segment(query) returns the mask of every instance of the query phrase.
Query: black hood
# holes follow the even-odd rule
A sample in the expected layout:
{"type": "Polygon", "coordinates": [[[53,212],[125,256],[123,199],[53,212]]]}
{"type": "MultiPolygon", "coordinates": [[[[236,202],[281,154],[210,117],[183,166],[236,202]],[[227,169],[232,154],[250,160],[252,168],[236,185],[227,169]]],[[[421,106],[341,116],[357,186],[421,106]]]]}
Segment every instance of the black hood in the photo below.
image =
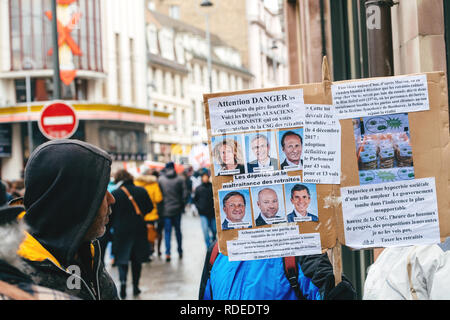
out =
{"type": "Polygon", "coordinates": [[[24,205],[27,211],[25,219],[30,228],[30,234],[35,238],[63,265],[70,263],[78,250],[84,236],[93,222],[107,189],[110,177],[111,163],[111,158],[106,152],[90,144],[81,141],[62,139],[48,142],[39,146],[31,155],[25,169],[25,186],[24,205]]]}

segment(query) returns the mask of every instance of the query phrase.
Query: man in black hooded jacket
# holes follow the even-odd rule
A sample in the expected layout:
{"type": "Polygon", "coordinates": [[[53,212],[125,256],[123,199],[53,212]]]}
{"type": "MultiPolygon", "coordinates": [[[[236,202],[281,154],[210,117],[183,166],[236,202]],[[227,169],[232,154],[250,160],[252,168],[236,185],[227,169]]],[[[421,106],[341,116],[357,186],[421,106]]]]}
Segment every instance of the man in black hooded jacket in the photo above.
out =
{"type": "Polygon", "coordinates": [[[111,213],[110,207],[116,200],[107,190],[111,167],[111,159],[107,153],[97,147],[81,141],[61,139],[41,144],[31,155],[25,169],[25,187],[24,204],[26,211],[24,218],[30,229],[20,247],[18,253],[26,263],[23,272],[29,275],[37,284],[65,292],[78,298],[91,300],[118,299],[117,290],[113,281],[106,271],[101,258],[100,246],[97,239],[103,235],[111,213]]]}

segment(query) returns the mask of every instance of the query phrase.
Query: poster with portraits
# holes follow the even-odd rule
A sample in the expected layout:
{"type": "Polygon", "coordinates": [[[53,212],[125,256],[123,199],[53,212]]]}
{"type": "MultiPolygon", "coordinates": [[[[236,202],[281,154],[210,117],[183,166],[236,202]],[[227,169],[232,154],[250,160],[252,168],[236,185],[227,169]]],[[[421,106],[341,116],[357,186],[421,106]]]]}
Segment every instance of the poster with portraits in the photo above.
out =
{"type": "Polygon", "coordinates": [[[204,101],[212,166],[213,192],[220,251],[232,261],[261,259],[296,255],[317,254],[334,247],[339,243],[357,249],[402,245],[438,243],[450,234],[450,198],[446,195],[450,190],[448,160],[450,156],[450,140],[448,130],[448,102],[441,93],[442,73],[427,74],[336,82],[325,80],[320,83],[204,95],[204,101]]]}
{"type": "MultiPolygon", "coordinates": [[[[333,192],[332,183],[317,178],[313,183],[303,181],[304,174],[316,177],[313,165],[305,169],[304,158],[319,163],[319,159],[311,160],[317,143],[339,145],[340,135],[339,124],[334,123],[337,130],[327,143],[324,139],[324,134],[317,133],[317,139],[311,142],[311,136],[305,136],[305,126],[309,126],[304,98],[309,95],[314,86],[302,86],[257,90],[242,92],[205,95],[206,115],[210,138],[210,150],[213,161],[212,171],[213,189],[215,197],[216,220],[220,250],[229,256],[230,260],[242,260],[320,253],[323,246],[333,247],[336,236],[335,231],[328,228],[330,219],[334,220],[334,212],[332,207],[325,207],[326,196],[333,192]],[[242,243],[233,243],[228,241],[248,239],[242,243]],[[327,232],[334,233],[324,237],[327,232]],[[228,246],[234,250],[228,251],[228,246]],[[278,236],[268,237],[273,234],[278,236]]],[[[323,109],[325,100],[319,98],[311,107],[333,116],[331,119],[335,120],[334,114],[328,109],[323,109]]],[[[340,153],[334,154],[336,165],[330,166],[329,177],[333,176],[340,162],[340,153]]],[[[317,126],[326,131],[330,125],[328,120],[317,126]]]]}

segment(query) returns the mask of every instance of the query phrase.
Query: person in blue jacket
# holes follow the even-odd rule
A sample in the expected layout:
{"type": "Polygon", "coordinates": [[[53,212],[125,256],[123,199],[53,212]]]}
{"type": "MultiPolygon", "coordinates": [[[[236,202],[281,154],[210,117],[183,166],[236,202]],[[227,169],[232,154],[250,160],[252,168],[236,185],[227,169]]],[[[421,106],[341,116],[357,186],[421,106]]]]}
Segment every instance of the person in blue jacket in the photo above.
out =
{"type": "Polygon", "coordinates": [[[326,253],[317,255],[300,256],[295,259],[298,269],[297,288],[291,285],[285,273],[284,258],[278,258],[244,261],[229,261],[228,257],[219,252],[211,268],[210,261],[211,252],[215,244],[212,244],[207,253],[200,286],[199,300],[323,300],[352,300],[356,298],[356,293],[350,281],[343,275],[340,283],[336,286],[332,266],[326,253]]]}

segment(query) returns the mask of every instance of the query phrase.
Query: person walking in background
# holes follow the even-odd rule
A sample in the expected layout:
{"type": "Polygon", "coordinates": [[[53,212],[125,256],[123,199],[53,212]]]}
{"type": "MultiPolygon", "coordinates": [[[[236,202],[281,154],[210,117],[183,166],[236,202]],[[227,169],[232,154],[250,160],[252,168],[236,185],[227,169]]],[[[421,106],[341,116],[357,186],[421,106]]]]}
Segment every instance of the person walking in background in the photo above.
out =
{"type": "Polygon", "coordinates": [[[147,228],[148,235],[148,239],[150,244],[150,252],[149,256],[151,256],[155,250],[155,242],[152,242],[150,238],[153,231],[157,234],[156,239],[160,244],[161,232],[158,232],[158,222],[159,218],[158,211],[158,206],[162,201],[163,199],[161,191],[157,181],[159,174],[156,170],[146,170],[143,174],[138,176],[134,181],[135,185],[145,188],[152,202],[153,207],[152,211],[146,214],[144,218],[147,228]]]}
{"type": "Polygon", "coordinates": [[[164,233],[166,253],[166,260],[168,263],[171,259],[171,238],[172,228],[174,226],[177,242],[179,258],[182,259],[183,253],[182,244],[181,221],[181,215],[184,210],[187,197],[187,191],[185,182],[183,178],[177,175],[173,162],[167,163],[158,180],[163,196],[162,215],[164,219],[164,233]]]}
{"type": "Polygon", "coordinates": [[[121,169],[116,172],[115,177],[115,184],[120,184],[118,188],[112,192],[116,201],[112,208],[112,228],[114,229],[112,245],[112,252],[114,256],[115,262],[119,269],[120,291],[120,296],[123,300],[126,296],[128,264],[131,260],[133,291],[133,295],[136,296],[140,294],[139,283],[143,261],[147,263],[150,250],[147,238],[147,231],[144,219],[144,216],[152,211],[153,207],[151,200],[145,188],[135,186],[133,182],[133,177],[128,171],[121,169]]]}
{"type": "Polygon", "coordinates": [[[25,168],[25,191],[23,202],[26,212],[24,218],[29,228],[25,240],[21,243],[18,253],[23,259],[24,265],[23,272],[30,276],[36,284],[64,292],[82,299],[97,300],[119,299],[114,282],[105,269],[100,253],[100,246],[97,239],[105,233],[105,226],[108,222],[114,198],[107,190],[110,174],[112,159],[106,152],[88,143],[72,139],[59,139],[42,144],[32,152],[25,168]],[[70,286],[66,285],[74,278],[76,273],[78,285],[70,286]],[[70,271],[69,267],[76,267],[70,271]]]}
{"type": "Polygon", "coordinates": [[[204,172],[201,176],[202,184],[196,188],[194,198],[193,200],[201,219],[201,225],[204,236],[206,246],[208,249],[212,242],[214,242],[216,238],[216,224],[214,206],[214,200],[212,188],[212,184],[209,180],[210,176],[209,176],[208,172],[204,172]]]}

